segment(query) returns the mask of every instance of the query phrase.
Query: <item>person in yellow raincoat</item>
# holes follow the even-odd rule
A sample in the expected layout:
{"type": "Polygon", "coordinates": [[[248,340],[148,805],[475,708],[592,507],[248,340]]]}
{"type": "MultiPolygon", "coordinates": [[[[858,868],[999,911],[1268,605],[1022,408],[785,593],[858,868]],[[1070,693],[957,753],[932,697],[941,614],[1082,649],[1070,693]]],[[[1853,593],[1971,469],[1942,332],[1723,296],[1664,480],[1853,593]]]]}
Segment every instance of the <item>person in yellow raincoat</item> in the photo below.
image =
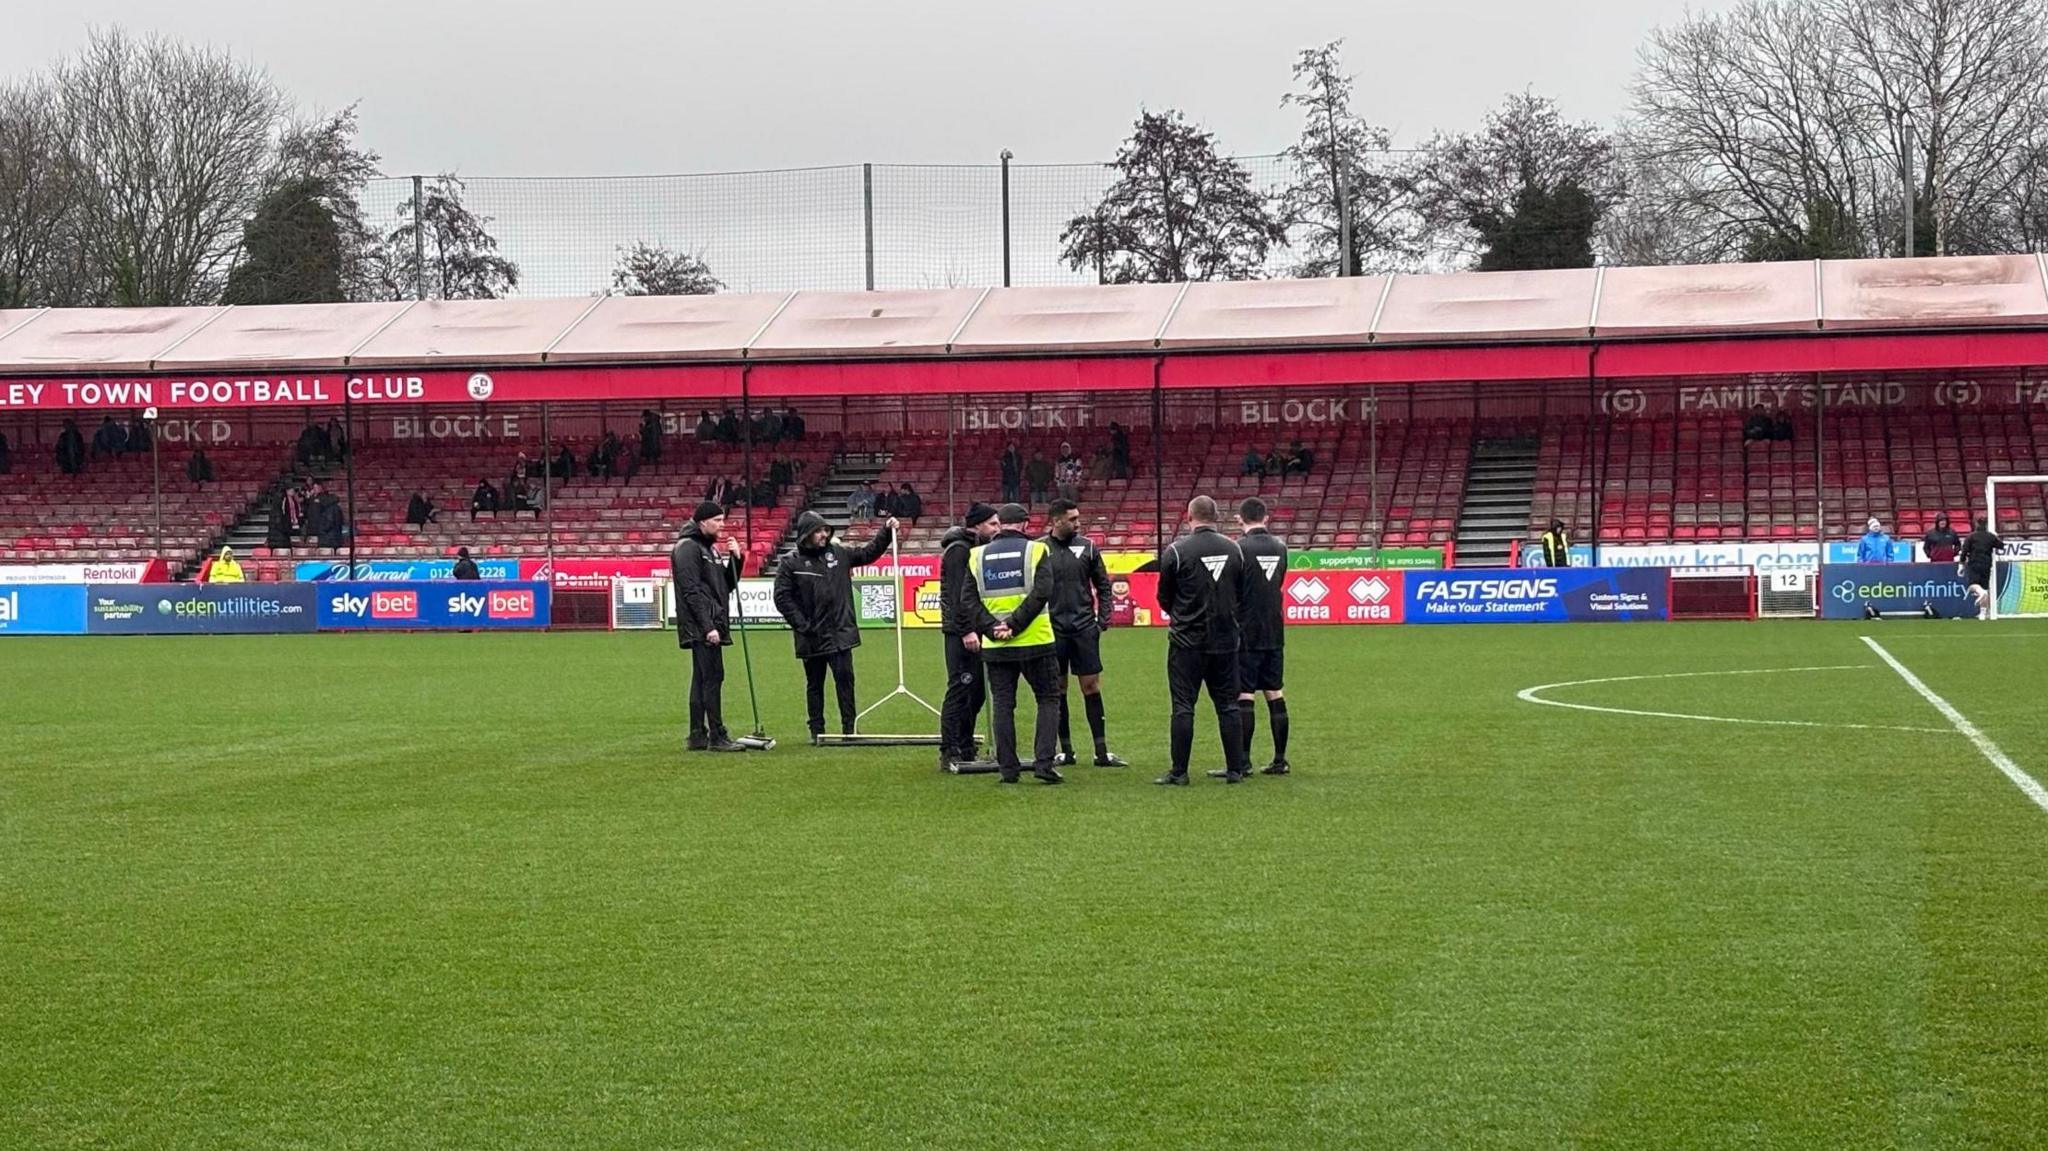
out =
{"type": "Polygon", "coordinates": [[[206,576],[206,582],[212,584],[246,582],[243,570],[234,557],[231,547],[223,547],[219,554],[210,566],[206,576]]]}

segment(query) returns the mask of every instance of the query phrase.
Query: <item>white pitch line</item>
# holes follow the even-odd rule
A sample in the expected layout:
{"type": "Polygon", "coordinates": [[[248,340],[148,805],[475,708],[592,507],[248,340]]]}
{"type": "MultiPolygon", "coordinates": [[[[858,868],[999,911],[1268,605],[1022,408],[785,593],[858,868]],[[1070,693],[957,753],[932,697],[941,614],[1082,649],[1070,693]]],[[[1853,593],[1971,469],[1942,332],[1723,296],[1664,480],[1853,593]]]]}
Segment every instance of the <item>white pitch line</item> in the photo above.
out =
{"type": "Polygon", "coordinates": [[[1863,635],[1862,640],[1914,690],[1946,718],[1955,730],[1969,740],[1989,762],[2009,779],[2038,806],[2048,812],[2048,789],[2019,767],[1983,732],[1893,656],[1874,638],[1863,635]]]}
{"type": "Polygon", "coordinates": [[[1824,666],[1653,674],[1597,678],[1538,685],[1520,690],[1516,697],[1527,703],[1598,713],[1748,725],[1948,734],[1944,729],[1912,726],[1828,723],[1809,721],[1745,718],[1620,708],[1542,698],[1540,693],[1556,689],[1614,683],[1708,677],[1858,670],[1874,670],[1874,665],[1831,665],[1824,666]]]}

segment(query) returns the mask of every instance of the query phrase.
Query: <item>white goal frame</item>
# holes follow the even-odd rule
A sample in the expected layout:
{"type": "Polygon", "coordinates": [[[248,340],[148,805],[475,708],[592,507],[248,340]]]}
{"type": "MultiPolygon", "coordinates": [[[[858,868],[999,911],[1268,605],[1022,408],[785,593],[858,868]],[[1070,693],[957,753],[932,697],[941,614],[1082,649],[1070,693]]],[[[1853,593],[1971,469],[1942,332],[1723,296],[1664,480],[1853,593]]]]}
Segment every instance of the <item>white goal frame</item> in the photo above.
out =
{"type": "MultiPolygon", "coordinates": [[[[1998,492],[2000,485],[2024,485],[2048,488],[2048,475],[2022,475],[2000,476],[1988,476],[1985,482],[1985,528],[1994,534],[1999,534],[1998,508],[1998,492]]],[[[2000,618],[1999,611],[2000,588],[1999,581],[2001,561],[1994,559],[1990,576],[1990,584],[1987,588],[1988,604],[1983,614],[1988,619],[2000,618]]],[[[2012,618],[2023,618],[2025,613],[2016,613],[2012,618]]]]}

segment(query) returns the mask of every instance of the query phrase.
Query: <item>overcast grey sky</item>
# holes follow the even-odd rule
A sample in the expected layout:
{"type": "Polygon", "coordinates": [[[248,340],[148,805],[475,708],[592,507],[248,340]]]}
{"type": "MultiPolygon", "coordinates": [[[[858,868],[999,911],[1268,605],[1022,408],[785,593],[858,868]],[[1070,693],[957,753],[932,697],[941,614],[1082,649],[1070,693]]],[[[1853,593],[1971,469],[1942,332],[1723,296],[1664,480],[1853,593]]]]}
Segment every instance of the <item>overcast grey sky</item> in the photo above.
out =
{"type": "Polygon", "coordinates": [[[266,65],[285,88],[307,103],[330,109],[360,99],[366,139],[393,173],[455,169],[474,176],[657,173],[858,162],[983,163],[1007,146],[1024,162],[1094,161],[1110,154],[1141,106],[1178,106],[1216,131],[1225,149],[1244,154],[1275,151],[1292,141],[1299,117],[1277,105],[1297,49],[1343,36],[1363,111],[1410,143],[1438,127],[1467,128],[1506,93],[1526,87],[1557,96],[1570,116],[1610,121],[1623,109],[1636,50],[1649,28],[1682,15],[1686,0],[1432,0],[1261,0],[1048,0],[1004,5],[916,0],[553,0],[362,0],[337,6],[227,0],[10,0],[0,30],[0,75],[17,76],[77,47],[90,24],[119,24],[224,45],[266,65]]]}

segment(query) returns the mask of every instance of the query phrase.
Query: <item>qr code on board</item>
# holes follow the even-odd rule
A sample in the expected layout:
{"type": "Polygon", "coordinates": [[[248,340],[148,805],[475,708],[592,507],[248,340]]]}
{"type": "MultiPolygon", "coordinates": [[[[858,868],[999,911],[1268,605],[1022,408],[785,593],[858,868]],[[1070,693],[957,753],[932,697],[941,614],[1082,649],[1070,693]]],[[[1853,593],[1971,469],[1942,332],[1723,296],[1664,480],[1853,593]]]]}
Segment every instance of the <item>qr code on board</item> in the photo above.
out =
{"type": "Polygon", "coordinates": [[[895,600],[894,588],[885,584],[863,584],[858,589],[861,597],[859,617],[866,620],[894,622],[895,600]]]}

